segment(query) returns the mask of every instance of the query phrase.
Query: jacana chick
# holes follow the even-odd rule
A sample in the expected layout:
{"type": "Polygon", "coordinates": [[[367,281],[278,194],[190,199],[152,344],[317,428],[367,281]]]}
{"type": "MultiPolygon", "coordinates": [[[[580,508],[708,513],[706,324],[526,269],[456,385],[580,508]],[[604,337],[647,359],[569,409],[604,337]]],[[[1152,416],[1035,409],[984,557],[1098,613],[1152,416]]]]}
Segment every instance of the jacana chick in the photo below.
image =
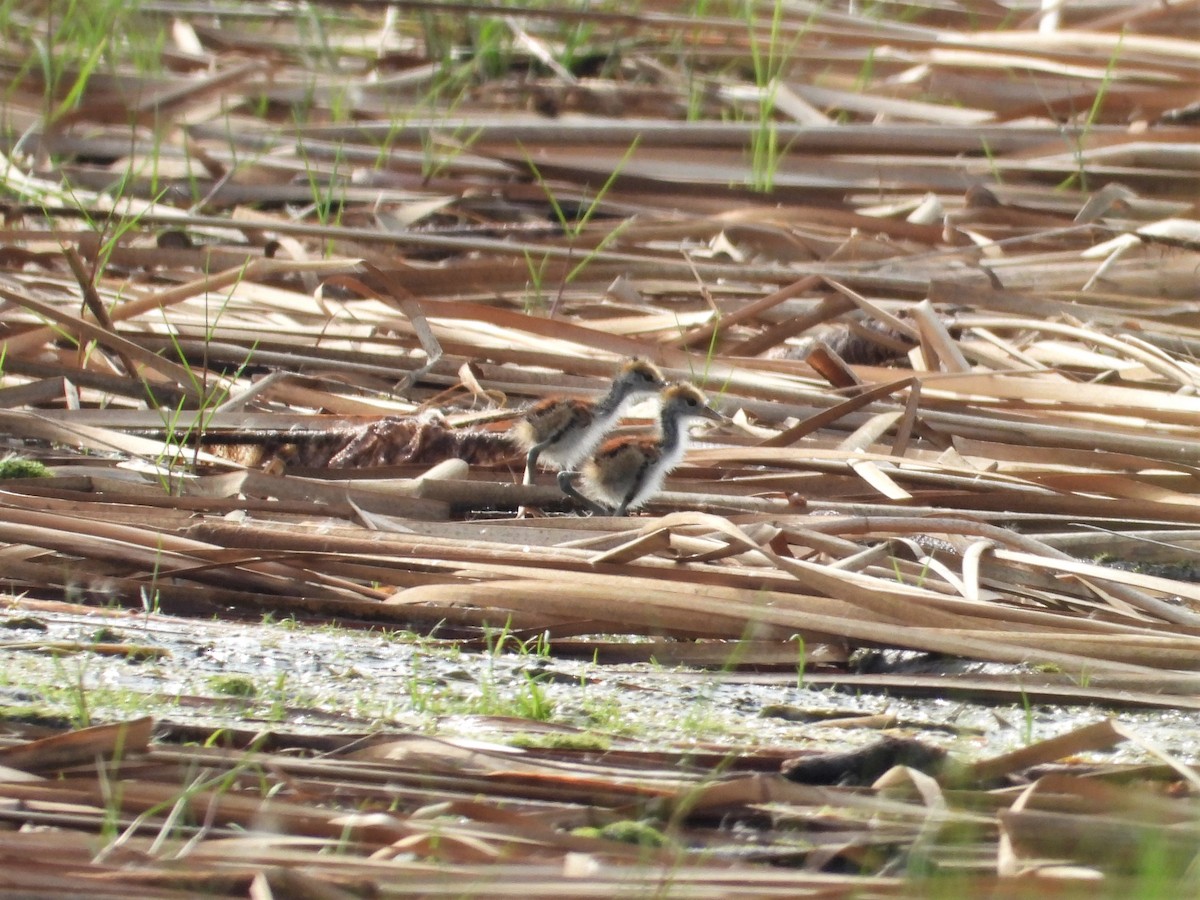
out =
{"type": "Polygon", "coordinates": [[[568,397],[550,397],[533,404],[511,432],[527,453],[523,483],[531,485],[538,460],[563,470],[573,468],[589,457],[618,423],[623,412],[629,405],[656,395],[666,384],[661,372],[651,363],[637,357],[622,362],[606,395],[597,401],[568,397]]]}
{"type": "Polygon", "coordinates": [[[644,504],[659,492],[667,475],[681,462],[690,438],[688,428],[691,423],[703,420],[721,421],[724,417],[709,407],[705,395],[689,383],[674,383],[660,393],[661,407],[658,435],[621,437],[606,441],[579,472],[561,471],[557,480],[562,490],[591,509],[596,514],[622,516],[644,504]],[[582,493],[573,486],[576,476],[581,480],[582,493]]]}

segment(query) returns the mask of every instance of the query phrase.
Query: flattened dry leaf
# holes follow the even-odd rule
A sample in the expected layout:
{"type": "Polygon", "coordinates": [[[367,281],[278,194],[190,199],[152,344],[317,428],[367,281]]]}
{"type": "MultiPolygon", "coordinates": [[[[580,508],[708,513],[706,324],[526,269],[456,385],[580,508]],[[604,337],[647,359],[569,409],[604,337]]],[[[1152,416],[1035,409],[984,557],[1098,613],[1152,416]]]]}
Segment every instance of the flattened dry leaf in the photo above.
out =
{"type": "Polygon", "coordinates": [[[0,748],[0,765],[29,772],[50,772],[109,758],[143,754],[147,751],[153,725],[151,717],[108,725],[100,725],[17,745],[0,748]]]}
{"type": "Polygon", "coordinates": [[[984,781],[1023,770],[1035,765],[1056,761],[1064,757],[1092,750],[1103,750],[1123,741],[1125,737],[1114,722],[1106,720],[1073,731],[1055,738],[1048,739],[991,759],[979,761],[971,766],[972,776],[984,781]]]}

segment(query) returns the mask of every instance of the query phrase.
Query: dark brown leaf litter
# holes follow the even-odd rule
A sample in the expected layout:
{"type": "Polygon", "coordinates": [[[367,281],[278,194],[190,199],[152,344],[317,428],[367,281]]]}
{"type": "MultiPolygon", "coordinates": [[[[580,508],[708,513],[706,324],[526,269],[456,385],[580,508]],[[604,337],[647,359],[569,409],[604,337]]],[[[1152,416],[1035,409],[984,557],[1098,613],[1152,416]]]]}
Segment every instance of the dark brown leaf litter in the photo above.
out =
{"type": "Polygon", "coordinates": [[[799,758],[785,762],[781,771],[785,778],[802,784],[823,785],[871,785],[885,773],[896,766],[909,768],[935,776],[945,765],[946,751],[942,748],[924,744],[920,741],[889,736],[868,746],[844,753],[828,754],[799,758]]]}
{"type": "MultiPolygon", "coordinates": [[[[1189,859],[1183,845],[1196,814],[1193,799],[1177,794],[1179,771],[1100,769],[1087,778],[1045,773],[1018,790],[992,787],[958,766],[948,782],[905,765],[916,761],[912,743],[888,742],[889,766],[875,750],[858,786],[812,786],[743,768],[735,751],[715,773],[688,763],[691,751],[664,747],[641,758],[632,751],[533,749],[396,733],[292,740],[288,735],[226,730],[199,744],[164,730],[153,740],[148,719],[59,734],[28,737],[11,725],[0,756],[10,775],[0,785],[0,818],[25,829],[0,831],[4,886],[34,896],[60,896],[95,879],[173,891],[203,890],[215,896],[243,896],[248,882],[270,871],[276,888],[301,871],[327,891],[376,896],[419,885],[426,895],[474,893],[498,877],[539,897],[554,889],[611,892],[632,879],[683,877],[692,896],[725,896],[730,889],[779,897],[821,887],[825,894],[907,896],[953,882],[983,891],[1021,871],[1004,896],[1033,896],[1049,882],[1072,897],[1099,876],[1116,886],[1137,884],[1140,863],[1132,838],[1162,849],[1160,874],[1178,878],[1189,859]]],[[[1100,723],[1024,751],[1028,761],[1121,740],[1120,731],[1100,723]]]]}
{"type": "Polygon", "coordinates": [[[475,466],[488,467],[521,464],[524,453],[509,433],[449,428],[441,415],[422,414],[408,417],[388,417],[356,427],[331,430],[323,434],[294,437],[285,433],[266,436],[263,442],[259,464],[268,469],[345,469],[408,465],[433,465],[449,459],[458,459],[475,466]]]}

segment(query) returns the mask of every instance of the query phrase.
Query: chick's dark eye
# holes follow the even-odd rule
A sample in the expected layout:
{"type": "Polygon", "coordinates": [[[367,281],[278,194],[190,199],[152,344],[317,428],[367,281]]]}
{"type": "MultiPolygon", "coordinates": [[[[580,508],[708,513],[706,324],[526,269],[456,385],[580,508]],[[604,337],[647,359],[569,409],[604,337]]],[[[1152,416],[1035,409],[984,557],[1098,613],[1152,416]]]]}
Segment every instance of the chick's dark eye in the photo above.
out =
{"type": "Polygon", "coordinates": [[[694,407],[698,405],[698,403],[696,399],[692,397],[688,397],[686,400],[687,406],[694,407]]]}

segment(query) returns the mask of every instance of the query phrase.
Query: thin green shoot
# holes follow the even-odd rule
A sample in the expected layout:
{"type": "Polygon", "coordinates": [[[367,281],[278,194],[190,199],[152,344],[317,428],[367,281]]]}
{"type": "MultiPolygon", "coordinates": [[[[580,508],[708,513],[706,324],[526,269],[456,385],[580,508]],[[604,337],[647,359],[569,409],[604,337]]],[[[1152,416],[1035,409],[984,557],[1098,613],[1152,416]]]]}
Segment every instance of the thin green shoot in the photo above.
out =
{"type": "Polygon", "coordinates": [[[521,717],[540,722],[549,721],[553,716],[555,708],[554,704],[547,694],[543,681],[544,676],[527,671],[522,673],[525,681],[517,688],[516,707],[521,717]]]}
{"type": "Polygon", "coordinates": [[[526,248],[523,252],[528,273],[523,308],[526,313],[540,312],[546,308],[547,304],[544,289],[545,273],[550,261],[549,255],[543,255],[540,261],[536,261],[530,251],[526,248]]]}
{"type": "Polygon", "coordinates": [[[122,728],[117,730],[117,735],[110,760],[106,762],[103,758],[98,757],[96,763],[97,781],[103,804],[104,815],[99,834],[106,842],[114,840],[117,836],[123,808],[123,790],[124,782],[118,777],[124,753],[127,729],[122,728]]]}
{"type": "Polygon", "coordinates": [[[526,149],[521,145],[522,154],[536,181],[545,194],[560,225],[569,238],[578,238],[598,209],[603,200],[640,144],[640,137],[635,137],[600,189],[583,210],[583,214],[573,221],[566,214],[554,193],[526,149]]]}
{"type": "Polygon", "coordinates": [[[140,594],[144,612],[147,617],[152,614],[158,614],[161,609],[161,590],[158,585],[164,536],[160,532],[157,536],[157,545],[158,555],[156,555],[149,585],[143,585],[140,590],[140,594]]]}
{"type": "MultiPolygon", "coordinates": [[[[345,161],[344,147],[340,144],[336,147],[331,168],[327,176],[323,176],[311,159],[301,142],[298,147],[313,200],[307,211],[311,211],[316,217],[320,225],[327,227],[339,225],[345,210],[345,194],[346,186],[339,173],[345,161]]],[[[328,239],[325,243],[325,253],[328,258],[334,254],[334,239],[328,239]]]]}
{"type": "Polygon", "coordinates": [[[326,72],[335,72],[339,69],[339,53],[331,44],[325,14],[322,7],[318,4],[304,3],[299,8],[300,13],[295,19],[300,31],[298,45],[306,49],[315,46],[318,52],[312,61],[324,63],[326,72]]]}
{"type": "Polygon", "coordinates": [[[581,56],[581,52],[592,38],[594,31],[592,23],[585,21],[578,21],[566,33],[562,42],[562,51],[559,57],[559,61],[567,71],[574,72],[581,56]]]}
{"type": "MultiPolygon", "coordinates": [[[[635,152],[640,142],[640,135],[632,141],[599,190],[584,208],[582,214],[573,220],[567,215],[562,205],[528,152],[522,147],[522,152],[526,162],[550,204],[555,216],[568,239],[568,261],[574,255],[576,243],[635,152]]],[[[587,253],[582,260],[572,266],[564,275],[558,287],[558,293],[550,311],[552,317],[565,289],[632,223],[626,220],[605,234],[587,253]]],[[[543,258],[535,274],[532,256],[526,250],[526,259],[532,280],[539,285],[537,296],[542,297],[541,285],[548,257],[543,258]]]]}
{"type": "MultiPolygon", "coordinates": [[[[101,58],[108,48],[111,40],[111,35],[106,35],[103,39],[97,42],[83,61],[73,83],[63,98],[48,116],[48,123],[54,123],[77,107],[95,70],[99,64],[101,58]]],[[[49,70],[50,64],[48,60],[43,63],[44,70],[49,70]]],[[[42,48],[46,54],[54,52],[52,48],[42,48]]]]}
{"type": "Polygon", "coordinates": [[[633,219],[625,219],[606,233],[596,245],[577,263],[569,270],[560,286],[560,290],[572,282],[585,271],[588,266],[613,243],[617,240],[626,229],[632,225],[633,219]]]}
{"type": "Polygon", "coordinates": [[[1085,145],[1088,137],[1099,118],[1109,90],[1114,79],[1115,71],[1122,50],[1125,33],[1122,29],[1108,62],[1081,130],[1075,140],[1074,154],[1078,170],[1058,185],[1057,190],[1066,190],[1078,186],[1081,191],[1089,192],[1089,185],[1085,154],[1085,145]]]}
{"type": "Polygon", "coordinates": [[[774,119],[777,98],[782,76],[788,61],[794,54],[799,42],[820,12],[820,7],[811,13],[808,20],[784,47],[783,43],[784,1],[776,0],[773,5],[765,52],[756,27],[756,4],[747,1],[741,6],[748,33],[750,58],[758,93],[757,125],[750,137],[750,174],[746,182],[755,192],[770,193],[773,189],[779,164],[790,148],[791,144],[780,148],[778,127],[774,119]]]}
{"type": "Polygon", "coordinates": [[[443,175],[460,155],[469,150],[483,132],[483,128],[479,127],[467,134],[463,128],[455,128],[449,136],[440,135],[432,129],[428,129],[421,135],[422,151],[422,175],[423,183],[427,184],[432,180],[443,175]]]}
{"type": "MultiPolygon", "coordinates": [[[[174,329],[167,331],[172,345],[187,374],[194,393],[203,398],[198,410],[185,409],[187,400],[183,397],[175,407],[157,407],[162,415],[165,435],[164,446],[156,461],[157,466],[167,471],[158,477],[167,494],[172,492],[171,471],[184,462],[183,456],[189,443],[194,443],[193,466],[197,463],[200,446],[212,420],[251,361],[258,345],[257,339],[250,347],[245,358],[230,378],[213,390],[208,387],[208,369],[206,364],[199,375],[190,363],[174,329]],[[186,413],[196,412],[184,429],[180,424],[186,413]]],[[[204,339],[205,347],[211,340],[215,321],[204,339]]],[[[146,382],[145,387],[149,393],[150,387],[146,382]]]]}
{"type": "Polygon", "coordinates": [[[788,639],[797,642],[797,664],[796,668],[797,676],[797,690],[803,690],[805,687],[805,681],[807,666],[807,647],[805,639],[802,634],[797,633],[793,635],[788,639]]]}
{"type": "MultiPolygon", "coordinates": [[[[922,566],[913,582],[914,586],[919,587],[923,586],[928,575],[933,556],[927,555],[921,558],[922,566]]],[[[900,584],[906,584],[905,576],[901,570],[901,561],[898,556],[892,555],[890,560],[896,580],[900,584]]]]}
{"type": "MultiPolygon", "coordinates": [[[[100,864],[114,851],[130,841],[151,822],[162,817],[163,821],[158,833],[145,852],[151,857],[162,853],[166,842],[175,836],[177,830],[185,827],[193,800],[211,790],[214,801],[232,790],[247,771],[262,771],[255,757],[269,735],[264,731],[258,735],[247,749],[244,756],[226,771],[209,776],[197,775],[176,796],[153,805],[139,813],[121,834],[105,845],[93,860],[100,864]]],[[[194,834],[192,841],[203,839],[212,823],[210,819],[194,834]]],[[[220,803],[212,802],[206,804],[210,817],[216,813],[220,803]]],[[[178,854],[185,855],[189,852],[186,845],[178,854]]]]}
{"type": "MultiPolygon", "coordinates": [[[[99,240],[91,274],[92,287],[98,287],[98,278],[107,268],[112,255],[122,239],[140,225],[143,218],[163,197],[165,189],[156,194],[153,200],[131,214],[126,215],[119,212],[120,201],[127,199],[134,174],[131,167],[126,167],[107,193],[113,200],[112,207],[101,218],[92,214],[89,203],[77,195],[73,185],[64,179],[61,188],[63,197],[79,210],[88,228],[94,232],[99,240]]],[[[45,214],[50,219],[51,213],[46,209],[45,214]]],[[[43,206],[48,198],[41,198],[43,206]]],[[[132,203],[126,203],[126,207],[132,207],[132,203]]]]}
{"type": "Polygon", "coordinates": [[[858,73],[855,79],[854,86],[854,91],[864,91],[869,87],[874,79],[875,71],[875,49],[872,45],[868,49],[864,57],[858,73]]]}
{"type": "Polygon", "coordinates": [[[75,728],[87,728],[93,724],[86,680],[86,673],[89,666],[89,658],[87,653],[73,660],[70,673],[60,656],[55,655],[53,667],[57,674],[56,683],[64,686],[64,699],[69,705],[68,718],[75,728]]]}
{"type": "Polygon", "coordinates": [[[998,185],[1002,185],[1004,181],[1003,174],[997,158],[990,143],[985,137],[980,137],[981,148],[988,162],[989,170],[992,176],[993,182],[998,185]]]}
{"type": "Polygon", "coordinates": [[[293,692],[288,686],[288,672],[280,671],[276,676],[271,688],[271,704],[266,714],[267,720],[273,722],[283,722],[286,718],[289,704],[294,702],[293,692]]]}
{"type": "Polygon", "coordinates": [[[1022,687],[1019,691],[1023,709],[1022,739],[1025,745],[1031,745],[1034,741],[1034,716],[1032,704],[1028,695],[1022,687]]]}

